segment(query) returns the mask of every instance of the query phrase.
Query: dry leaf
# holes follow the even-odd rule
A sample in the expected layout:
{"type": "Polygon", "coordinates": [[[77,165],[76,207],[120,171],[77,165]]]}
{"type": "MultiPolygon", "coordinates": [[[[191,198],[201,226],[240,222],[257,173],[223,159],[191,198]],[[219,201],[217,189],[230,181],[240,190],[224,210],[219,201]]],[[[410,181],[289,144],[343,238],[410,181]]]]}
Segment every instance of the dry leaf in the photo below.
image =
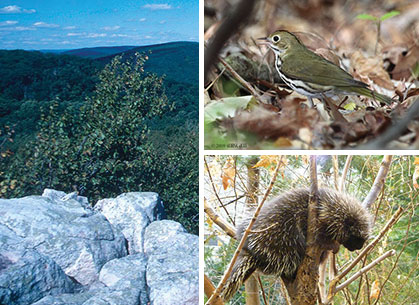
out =
{"type": "Polygon", "coordinates": [[[394,86],[387,71],[384,70],[382,60],[378,56],[374,57],[367,58],[362,55],[359,51],[355,51],[350,58],[355,75],[360,77],[362,81],[366,82],[367,84],[371,81],[380,86],[387,89],[392,90],[394,86]]]}
{"type": "Polygon", "coordinates": [[[236,170],[235,169],[235,165],[234,160],[231,156],[230,158],[228,158],[224,165],[222,169],[222,175],[221,173],[222,182],[224,190],[225,190],[234,183],[236,170]]]}
{"type": "Polygon", "coordinates": [[[370,300],[374,299],[378,299],[380,292],[380,285],[378,280],[375,280],[372,285],[370,295],[370,300]]]}

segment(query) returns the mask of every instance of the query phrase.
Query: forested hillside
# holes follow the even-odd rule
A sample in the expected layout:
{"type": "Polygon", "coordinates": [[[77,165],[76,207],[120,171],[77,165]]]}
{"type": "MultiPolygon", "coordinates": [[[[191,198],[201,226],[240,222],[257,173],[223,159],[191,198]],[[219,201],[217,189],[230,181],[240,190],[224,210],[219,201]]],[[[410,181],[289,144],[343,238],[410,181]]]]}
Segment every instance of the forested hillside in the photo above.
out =
{"type": "Polygon", "coordinates": [[[129,191],[154,191],[159,193],[165,203],[169,218],[179,221],[196,234],[198,227],[198,43],[174,43],[167,47],[160,45],[150,51],[146,48],[135,48],[118,57],[112,56],[96,59],[82,58],[74,56],[17,50],[0,52],[0,70],[4,76],[0,81],[0,187],[1,197],[17,197],[41,192],[47,186],[68,192],[74,190],[94,200],[129,191]]]}

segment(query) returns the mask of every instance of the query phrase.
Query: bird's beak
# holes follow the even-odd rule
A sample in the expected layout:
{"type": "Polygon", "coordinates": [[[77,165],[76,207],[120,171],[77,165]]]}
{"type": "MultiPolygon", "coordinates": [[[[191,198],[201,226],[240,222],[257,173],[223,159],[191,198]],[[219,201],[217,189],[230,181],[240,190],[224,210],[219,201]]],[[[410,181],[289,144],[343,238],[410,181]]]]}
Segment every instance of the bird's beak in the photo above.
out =
{"type": "Polygon", "coordinates": [[[264,45],[268,45],[270,41],[269,41],[268,37],[260,37],[262,38],[257,38],[259,44],[264,45]]]}

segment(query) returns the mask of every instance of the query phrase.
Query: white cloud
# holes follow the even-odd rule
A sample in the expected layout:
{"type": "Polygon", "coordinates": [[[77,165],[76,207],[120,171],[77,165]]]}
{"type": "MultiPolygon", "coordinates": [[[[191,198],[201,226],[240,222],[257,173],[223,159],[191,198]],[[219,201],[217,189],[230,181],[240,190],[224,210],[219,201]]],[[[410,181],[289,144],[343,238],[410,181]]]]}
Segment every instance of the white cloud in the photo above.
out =
{"type": "Polygon", "coordinates": [[[73,37],[76,36],[80,36],[84,34],[81,33],[68,33],[67,36],[73,37]]]}
{"type": "Polygon", "coordinates": [[[43,22],[37,22],[33,24],[33,26],[41,28],[56,28],[60,26],[56,24],[50,24],[43,22]]]}
{"type": "Polygon", "coordinates": [[[151,39],[153,37],[151,36],[147,35],[143,37],[146,39],[151,39]]]}
{"type": "Polygon", "coordinates": [[[138,20],[141,22],[145,22],[146,20],[146,18],[142,18],[138,20]]]}
{"type": "Polygon", "coordinates": [[[167,4],[147,4],[142,7],[144,8],[154,10],[167,10],[172,9],[172,6],[166,3],[167,4]]]}
{"type": "Polygon", "coordinates": [[[128,35],[124,34],[112,34],[111,37],[128,37],[128,35]]]}
{"type": "Polygon", "coordinates": [[[121,27],[117,25],[115,26],[106,26],[102,28],[103,30],[110,31],[114,31],[119,29],[121,27]]]}
{"type": "Polygon", "coordinates": [[[16,31],[23,31],[34,30],[34,28],[30,27],[18,26],[14,28],[16,31]]]}
{"type": "Polygon", "coordinates": [[[0,22],[0,26],[5,26],[14,25],[18,23],[18,21],[14,21],[6,20],[8,21],[0,22]]]}
{"type": "Polygon", "coordinates": [[[105,33],[89,33],[87,37],[90,38],[105,37],[108,35],[105,33]]]}
{"type": "Polygon", "coordinates": [[[62,29],[66,30],[71,30],[76,29],[76,26],[67,26],[62,29]]]}
{"type": "Polygon", "coordinates": [[[37,11],[34,9],[23,9],[20,7],[16,5],[12,5],[10,6],[6,6],[2,8],[0,8],[0,13],[5,14],[10,14],[23,13],[27,13],[32,14],[30,13],[34,13],[37,11]]]}
{"type": "Polygon", "coordinates": [[[158,23],[163,24],[164,24],[168,21],[165,20],[163,20],[158,23]]]}

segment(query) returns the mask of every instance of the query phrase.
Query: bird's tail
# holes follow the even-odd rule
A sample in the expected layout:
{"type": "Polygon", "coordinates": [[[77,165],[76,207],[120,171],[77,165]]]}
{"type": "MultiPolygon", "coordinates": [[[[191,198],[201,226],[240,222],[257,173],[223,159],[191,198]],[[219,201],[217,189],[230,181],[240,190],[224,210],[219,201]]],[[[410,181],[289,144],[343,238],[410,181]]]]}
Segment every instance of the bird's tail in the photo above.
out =
{"type": "Polygon", "coordinates": [[[250,255],[245,252],[242,252],[237,259],[233,267],[233,269],[227,282],[221,294],[222,298],[227,301],[233,297],[236,292],[242,285],[250,276],[256,269],[256,265],[254,259],[250,255]]]}
{"type": "Polygon", "coordinates": [[[390,104],[394,101],[392,99],[387,96],[374,91],[367,88],[359,87],[355,87],[357,88],[352,88],[352,90],[360,95],[366,96],[372,99],[382,102],[386,104],[390,104]]]}

